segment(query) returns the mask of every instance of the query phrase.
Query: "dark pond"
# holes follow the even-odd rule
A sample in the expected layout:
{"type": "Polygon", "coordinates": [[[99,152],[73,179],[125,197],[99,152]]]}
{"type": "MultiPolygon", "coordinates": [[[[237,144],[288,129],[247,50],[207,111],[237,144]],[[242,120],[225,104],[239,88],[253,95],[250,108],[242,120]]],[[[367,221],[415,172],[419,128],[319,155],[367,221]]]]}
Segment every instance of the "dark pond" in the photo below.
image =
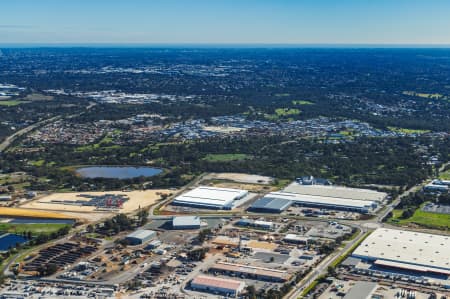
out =
{"type": "Polygon", "coordinates": [[[2,234],[4,235],[0,235],[0,251],[7,251],[8,249],[16,247],[17,242],[18,243],[21,244],[26,242],[28,240],[27,239],[19,235],[13,234],[2,234]]]}

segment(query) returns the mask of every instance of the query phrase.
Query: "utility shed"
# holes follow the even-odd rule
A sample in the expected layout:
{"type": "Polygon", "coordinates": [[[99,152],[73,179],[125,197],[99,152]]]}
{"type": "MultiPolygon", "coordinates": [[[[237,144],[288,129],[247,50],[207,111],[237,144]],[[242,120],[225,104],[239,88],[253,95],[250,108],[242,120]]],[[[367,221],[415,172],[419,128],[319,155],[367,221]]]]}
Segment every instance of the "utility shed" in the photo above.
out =
{"type": "Polygon", "coordinates": [[[173,229],[199,229],[201,225],[201,222],[200,217],[196,216],[177,216],[172,218],[172,225],[173,229]]]}
{"type": "Polygon", "coordinates": [[[368,299],[372,298],[373,293],[375,292],[378,286],[377,283],[371,282],[359,281],[355,283],[355,284],[345,296],[344,299],[368,299]]]}
{"type": "Polygon", "coordinates": [[[125,237],[125,240],[131,245],[138,245],[143,244],[156,237],[156,232],[151,230],[146,230],[142,229],[140,230],[136,230],[135,232],[131,233],[125,237]]]}

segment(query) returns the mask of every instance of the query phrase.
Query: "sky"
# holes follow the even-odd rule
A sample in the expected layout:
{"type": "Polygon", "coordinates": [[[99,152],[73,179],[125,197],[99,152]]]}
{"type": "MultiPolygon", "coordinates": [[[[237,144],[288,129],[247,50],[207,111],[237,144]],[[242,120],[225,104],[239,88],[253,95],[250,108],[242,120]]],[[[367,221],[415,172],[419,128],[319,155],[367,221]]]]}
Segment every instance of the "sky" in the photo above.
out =
{"type": "Polygon", "coordinates": [[[328,44],[400,44],[431,45],[450,44],[450,0],[0,0],[0,44],[99,44],[103,43],[118,44],[328,44]]]}

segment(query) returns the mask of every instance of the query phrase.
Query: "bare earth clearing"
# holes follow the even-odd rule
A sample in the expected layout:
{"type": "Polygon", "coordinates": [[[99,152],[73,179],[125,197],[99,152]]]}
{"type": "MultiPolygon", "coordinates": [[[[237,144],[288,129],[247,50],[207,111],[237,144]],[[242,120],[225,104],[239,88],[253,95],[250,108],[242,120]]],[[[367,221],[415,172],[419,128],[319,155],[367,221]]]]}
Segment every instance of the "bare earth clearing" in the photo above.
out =
{"type": "Polygon", "coordinates": [[[156,190],[134,191],[127,192],[119,191],[93,192],[81,192],[55,193],[35,200],[24,204],[20,208],[47,211],[52,211],[59,212],[66,215],[89,221],[97,221],[101,219],[117,213],[129,213],[141,208],[147,207],[153,205],[160,199],[162,194],[170,194],[174,192],[173,190],[161,189],[154,189],[156,190]],[[91,195],[95,196],[106,195],[104,194],[125,195],[130,199],[124,203],[122,208],[112,211],[97,210],[96,207],[86,206],[78,206],[69,204],[55,203],[51,201],[64,201],[87,200],[85,197],[81,197],[77,195],[91,195]]]}

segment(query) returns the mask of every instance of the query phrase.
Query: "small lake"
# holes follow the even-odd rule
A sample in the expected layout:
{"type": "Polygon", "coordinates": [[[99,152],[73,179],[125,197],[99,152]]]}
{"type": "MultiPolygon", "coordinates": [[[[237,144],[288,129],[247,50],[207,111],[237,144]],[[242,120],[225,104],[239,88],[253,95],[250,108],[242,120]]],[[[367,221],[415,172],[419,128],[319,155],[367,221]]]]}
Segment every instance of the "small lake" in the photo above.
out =
{"type": "Polygon", "coordinates": [[[0,235],[0,251],[6,251],[12,248],[16,247],[16,245],[17,243],[22,244],[28,241],[27,240],[27,239],[19,235],[13,234],[2,234],[4,235],[0,235]]]}
{"type": "Polygon", "coordinates": [[[140,177],[140,176],[149,177],[157,175],[162,173],[162,169],[149,167],[131,167],[109,166],[94,166],[90,167],[85,167],[77,169],[76,173],[85,178],[105,178],[126,179],[140,177]]]}

